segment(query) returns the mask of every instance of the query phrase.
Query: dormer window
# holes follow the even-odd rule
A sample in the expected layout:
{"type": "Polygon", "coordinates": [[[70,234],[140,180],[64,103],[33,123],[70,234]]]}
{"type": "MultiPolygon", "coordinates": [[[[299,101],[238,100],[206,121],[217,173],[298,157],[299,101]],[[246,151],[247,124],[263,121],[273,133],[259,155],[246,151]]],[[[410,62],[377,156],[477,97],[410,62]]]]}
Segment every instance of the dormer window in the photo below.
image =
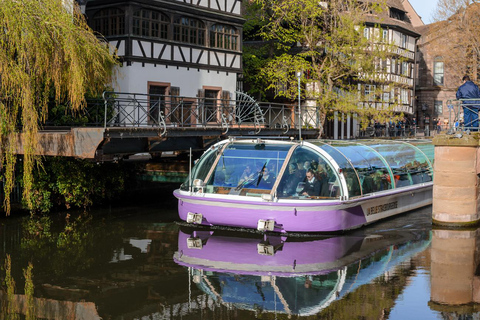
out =
{"type": "Polygon", "coordinates": [[[405,20],[405,12],[397,9],[395,8],[390,8],[390,16],[391,18],[403,21],[405,20]]]}

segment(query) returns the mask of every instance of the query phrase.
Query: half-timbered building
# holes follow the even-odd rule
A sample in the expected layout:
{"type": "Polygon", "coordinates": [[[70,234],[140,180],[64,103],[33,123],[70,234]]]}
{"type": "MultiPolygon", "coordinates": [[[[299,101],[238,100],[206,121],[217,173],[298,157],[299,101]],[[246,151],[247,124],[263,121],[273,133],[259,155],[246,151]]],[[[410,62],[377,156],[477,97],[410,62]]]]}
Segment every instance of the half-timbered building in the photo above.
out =
{"type": "MultiPolygon", "coordinates": [[[[390,51],[387,58],[378,62],[377,71],[382,82],[378,84],[374,81],[358,83],[359,95],[363,98],[358,107],[380,109],[388,107],[393,109],[397,114],[403,114],[407,122],[412,123],[415,116],[415,75],[416,65],[415,56],[417,48],[417,42],[420,36],[415,28],[424,24],[408,1],[394,0],[386,0],[386,9],[379,14],[373,13],[364,15],[365,28],[363,30],[363,36],[374,41],[382,41],[391,45],[390,51]]],[[[356,120],[355,115],[342,114],[335,112],[333,119],[327,121],[325,128],[325,136],[337,139],[347,139],[357,137],[360,133],[359,124],[356,120]]],[[[387,128],[377,134],[388,135],[389,124],[396,135],[399,124],[388,123],[384,124],[387,128]]],[[[405,122],[402,123],[402,131],[405,126],[405,122]]]]}
{"type": "Polygon", "coordinates": [[[123,1],[111,0],[88,0],[81,3],[91,28],[103,36],[116,50],[121,62],[119,74],[114,90],[120,92],[155,94],[167,96],[199,97],[223,99],[234,99],[237,83],[237,77],[242,71],[242,27],[244,21],[241,16],[241,0],[127,0],[123,1]]]}

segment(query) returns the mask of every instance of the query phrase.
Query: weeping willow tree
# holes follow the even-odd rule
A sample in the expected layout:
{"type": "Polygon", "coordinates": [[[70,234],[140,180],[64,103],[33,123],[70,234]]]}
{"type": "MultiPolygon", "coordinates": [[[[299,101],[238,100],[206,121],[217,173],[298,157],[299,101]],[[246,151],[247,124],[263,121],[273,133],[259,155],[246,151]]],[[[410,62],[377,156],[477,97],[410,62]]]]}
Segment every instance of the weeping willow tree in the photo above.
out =
{"type": "MultiPolygon", "coordinates": [[[[371,119],[382,121],[401,117],[395,111],[399,104],[398,94],[387,74],[387,60],[395,56],[395,44],[386,38],[381,26],[382,16],[388,16],[388,8],[385,1],[331,0],[327,1],[309,0],[254,0],[255,5],[259,6],[258,12],[263,20],[261,36],[276,46],[276,55],[262,69],[261,73],[263,78],[268,80],[269,89],[275,90],[278,96],[293,100],[298,97],[297,78],[299,72],[302,84],[306,89],[301,96],[315,103],[315,112],[323,124],[327,115],[336,112],[356,114],[364,128],[371,119]],[[371,28],[365,25],[366,16],[370,19],[371,28]],[[368,90],[362,90],[361,84],[368,84],[368,90]]],[[[399,61],[405,58],[394,57],[399,61]]]]}
{"type": "Polygon", "coordinates": [[[78,111],[85,106],[85,97],[87,93],[96,94],[113,80],[116,60],[107,45],[99,40],[87,25],[82,14],[72,0],[67,5],[65,0],[0,0],[0,129],[1,166],[4,183],[5,200],[3,205],[6,212],[10,213],[10,194],[14,184],[14,176],[16,160],[17,136],[22,132],[24,153],[23,162],[23,196],[28,206],[31,206],[33,171],[39,160],[34,154],[38,141],[38,132],[42,122],[46,119],[49,100],[58,103],[68,103],[72,112],[78,111]]]}

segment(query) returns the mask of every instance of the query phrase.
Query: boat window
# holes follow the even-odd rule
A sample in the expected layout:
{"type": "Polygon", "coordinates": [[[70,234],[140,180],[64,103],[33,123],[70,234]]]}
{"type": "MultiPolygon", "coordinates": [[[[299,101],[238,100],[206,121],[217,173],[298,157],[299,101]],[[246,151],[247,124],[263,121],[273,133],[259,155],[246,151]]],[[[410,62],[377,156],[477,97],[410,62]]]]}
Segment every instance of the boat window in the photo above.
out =
{"type": "Polygon", "coordinates": [[[218,154],[218,149],[210,149],[205,152],[192,169],[192,179],[187,178],[187,180],[181,185],[180,189],[186,191],[190,190],[190,183],[198,179],[204,181],[206,177],[218,154]]]}
{"type": "Polygon", "coordinates": [[[260,196],[263,194],[269,194],[273,186],[291,145],[263,144],[258,144],[254,145],[250,144],[233,143],[228,146],[221,155],[212,175],[209,180],[204,191],[207,193],[218,193],[235,195],[260,196]]]}
{"type": "Polygon", "coordinates": [[[349,192],[350,197],[401,187],[432,181],[432,171],[431,164],[433,160],[433,145],[427,141],[417,141],[412,143],[404,141],[394,141],[362,140],[361,142],[333,141],[318,141],[312,142],[329,153],[343,170],[349,192]]]}
{"type": "Polygon", "coordinates": [[[425,154],[425,155],[429,160],[432,165],[434,161],[434,145],[430,142],[408,142],[411,144],[415,147],[419,149],[421,152],[425,154]]]}
{"type": "MultiPolygon", "coordinates": [[[[426,154],[419,149],[409,144],[400,142],[398,143],[378,143],[368,145],[371,147],[383,156],[391,168],[394,178],[394,183],[396,188],[432,181],[432,170],[426,156],[426,154]]],[[[428,152],[427,148],[424,150],[428,152]]]]}
{"type": "Polygon", "coordinates": [[[349,161],[344,154],[343,155],[340,151],[328,144],[320,143],[319,147],[326,151],[335,161],[341,169],[347,183],[348,193],[349,191],[349,197],[361,196],[361,190],[359,177],[349,161]]]}
{"type": "Polygon", "coordinates": [[[314,151],[306,147],[297,147],[289,161],[288,166],[280,182],[277,191],[278,198],[301,198],[310,199],[335,198],[340,196],[339,180],[334,170],[328,161],[323,158],[320,153],[314,151]]]}
{"type": "MultiPolygon", "coordinates": [[[[368,146],[357,143],[334,142],[330,144],[341,153],[348,158],[357,172],[362,194],[366,194],[391,189],[395,186],[391,181],[393,176],[388,164],[374,149],[368,146]]],[[[354,179],[354,177],[349,177],[346,173],[347,184],[352,184],[348,181],[354,179]]],[[[355,192],[358,190],[352,190],[355,192]]]]}

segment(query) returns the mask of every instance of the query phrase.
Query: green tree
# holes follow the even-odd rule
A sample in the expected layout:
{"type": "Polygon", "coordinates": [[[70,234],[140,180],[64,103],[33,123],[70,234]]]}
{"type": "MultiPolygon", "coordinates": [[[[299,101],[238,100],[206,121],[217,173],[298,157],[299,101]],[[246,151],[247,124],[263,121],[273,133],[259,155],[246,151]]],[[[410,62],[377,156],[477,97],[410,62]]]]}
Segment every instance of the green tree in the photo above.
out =
{"type": "Polygon", "coordinates": [[[244,88],[247,92],[258,100],[264,100],[266,95],[266,89],[268,85],[261,73],[262,68],[266,66],[268,62],[274,55],[274,45],[273,41],[264,41],[260,34],[260,30],[265,24],[265,20],[261,13],[261,7],[259,4],[252,2],[247,2],[245,5],[244,16],[246,21],[243,27],[243,52],[242,56],[243,62],[243,80],[245,85],[244,88]]]}
{"type": "Polygon", "coordinates": [[[34,180],[30,211],[44,214],[49,212],[53,209],[64,208],[68,209],[73,208],[82,208],[86,210],[94,204],[99,204],[105,201],[119,197],[128,185],[134,185],[134,178],[139,169],[135,164],[123,162],[117,163],[105,163],[97,164],[93,162],[79,159],[59,157],[50,157],[43,160],[42,167],[34,171],[34,180]]]}
{"type": "Polygon", "coordinates": [[[395,118],[394,111],[399,102],[390,100],[388,106],[377,107],[381,102],[383,93],[390,93],[393,87],[378,69],[382,61],[393,55],[393,45],[382,39],[383,34],[380,26],[382,13],[388,11],[384,1],[333,0],[328,1],[308,0],[254,0],[255,5],[259,6],[259,11],[264,23],[261,29],[262,38],[275,44],[275,56],[271,58],[261,70],[261,74],[269,83],[268,89],[274,89],[278,95],[294,101],[298,95],[296,73],[300,71],[302,84],[307,88],[302,97],[315,101],[315,111],[323,122],[327,113],[335,110],[340,112],[356,114],[365,126],[366,120],[395,118]],[[365,21],[366,15],[377,18],[375,32],[368,37],[364,37],[365,21]],[[367,96],[359,93],[358,83],[374,83],[376,89],[367,96]],[[360,103],[364,101],[376,102],[373,107],[360,103]]]}
{"type": "Polygon", "coordinates": [[[0,136],[1,162],[3,177],[6,182],[4,187],[5,195],[4,207],[8,215],[10,211],[9,193],[13,188],[17,146],[17,133],[23,133],[24,163],[23,179],[24,183],[24,197],[30,207],[33,182],[33,172],[37,159],[34,155],[38,139],[39,126],[47,114],[49,101],[53,98],[56,103],[68,103],[73,113],[85,106],[85,94],[98,94],[104,86],[113,80],[116,60],[109,47],[97,38],[88,26],[77,6],[62,0],[0,0],[0,76],[0,136]]]}

